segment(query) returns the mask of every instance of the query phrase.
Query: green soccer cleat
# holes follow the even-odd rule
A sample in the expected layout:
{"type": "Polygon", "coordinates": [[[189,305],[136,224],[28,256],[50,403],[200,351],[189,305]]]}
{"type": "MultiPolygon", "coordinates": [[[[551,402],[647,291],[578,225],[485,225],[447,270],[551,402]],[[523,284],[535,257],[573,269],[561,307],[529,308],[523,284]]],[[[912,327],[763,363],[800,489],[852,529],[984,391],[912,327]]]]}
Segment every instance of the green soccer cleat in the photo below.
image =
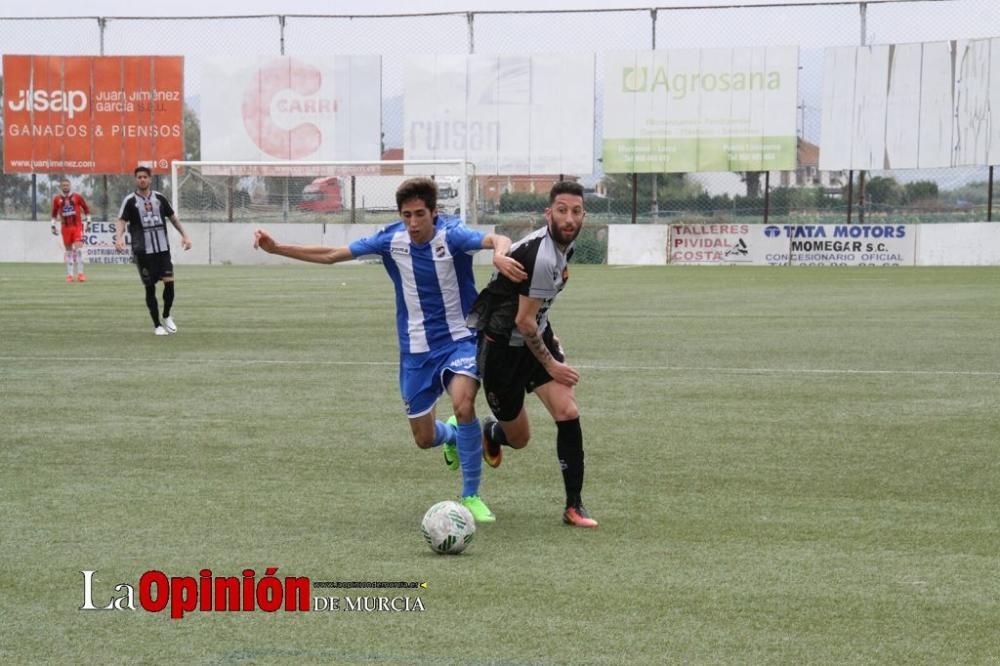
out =
{"type": "Polygon", "coordinates": [[[478,495],[473,495],[461,498],[461,504],[468,509],[477,523],[494,523],[496,519],[495,515],[481,499],[478,495]]]}
{"type": "MultiPolygon", "coordinates": [[[[457,444],[446,442],[442,445],[444,461],[449,470],[453,471],[458,470],[460,465],[457,450],[457,444]]],[[[453,427],[457,427],[457,418],[453,415],[445,422],[453,427]]]]}

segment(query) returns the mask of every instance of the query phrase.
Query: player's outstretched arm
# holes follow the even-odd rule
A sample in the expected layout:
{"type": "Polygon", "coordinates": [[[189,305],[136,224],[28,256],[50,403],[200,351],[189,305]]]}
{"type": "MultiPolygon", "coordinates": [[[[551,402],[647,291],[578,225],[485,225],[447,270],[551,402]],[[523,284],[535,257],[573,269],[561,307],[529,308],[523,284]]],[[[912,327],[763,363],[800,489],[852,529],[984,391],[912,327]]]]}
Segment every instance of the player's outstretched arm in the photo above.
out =
{"type": "Polygon", "coordinates": [[[515,283],[521,282],[527,278],[527,274],[522,264],[508,255],[512,244],[511,239],[505,236],[497,234],[488,234],[484,237],[482,245],[483,249],[493,249],[493,263],[499,272],[515,283]]]}
{"type": "Polygon", "coordinates": [[[269,253],[284,256],[298,260],[315,263],[332,264],[350,260],[354,258],[348,247],[331,247],[315,245],[289,245],[277,243],[266,230],[258,229],[254,231],[254,248],[263,250],[269,253]]]}

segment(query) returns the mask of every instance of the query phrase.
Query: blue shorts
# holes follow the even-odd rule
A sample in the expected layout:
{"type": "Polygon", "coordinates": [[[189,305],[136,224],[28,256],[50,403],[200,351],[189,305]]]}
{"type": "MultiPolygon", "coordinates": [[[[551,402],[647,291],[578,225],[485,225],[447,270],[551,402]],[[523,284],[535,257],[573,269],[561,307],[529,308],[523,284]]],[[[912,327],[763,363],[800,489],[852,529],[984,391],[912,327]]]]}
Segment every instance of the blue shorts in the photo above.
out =
{"type": "Polygon", "coordinates": [[[475,338],[469,338],[429,352],[415,354],[401,353],[399,371],[400,390],[408,418],[415,418],[430,412],[446,388],[453,374],[467,375],[478,381],[475,338]]]}

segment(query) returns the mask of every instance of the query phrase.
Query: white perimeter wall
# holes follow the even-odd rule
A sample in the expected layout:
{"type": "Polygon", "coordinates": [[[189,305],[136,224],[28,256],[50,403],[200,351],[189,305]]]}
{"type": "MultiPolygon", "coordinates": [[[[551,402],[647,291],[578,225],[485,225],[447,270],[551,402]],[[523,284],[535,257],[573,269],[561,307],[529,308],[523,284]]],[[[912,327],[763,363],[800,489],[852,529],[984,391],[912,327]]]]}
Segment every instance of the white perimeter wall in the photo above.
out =
{"type": "MultiPolygon", "coordinates": [[[[908,231],[916,236],[914,262],[917,266],[1000,266],[1000,222],[933,224],[907,225],[908,231]]],[[[608,225],[608,265],[663,265],[667,263],[668,225],[608,225]]]]}
{"type": "MultiPolygon", "coordinates": [[[[294,260],[253,249],[254,225],[229,223],[190,223],[182,223],[192,242],[192,249],[184,252],[180,247],[180,236],[172,226],[168,224],[173,260],[174,264],[261,264],[298,263],[294,260]]],[[[63,249],[61,237],[51,235],[49,221],[0,221],[0,262],[62,262],[63,249]]],[[[349,225],[289,224],[268,225],[268,230],[279,243],[337,246],[342,246],[376,232],[381,225],[361,224],[349,225]]],[[[113,223],[94,223],[101,230],[91,235],[94,247],[106,248],[113,246],[113,223]]],[[[474,261],[478,264],[491,264],[492,252],[484,251],[476,254],[474,261]]],[[[493,226],[471,225],[485,233],[492,233],[493,226]]]]}
{"type": "MultiPolygon", "coordinates": [[[[915,264],[925,266],[1000,266],[1000,223],[975,223],[913,225],[909,227],[916,236],[915,264]]],[[[253,225],[228,223],[212,224],[186,223],[185,227],[193,242],[193,249],[187,252],[180,251],[178,234],[170,227],[174,261],[178,264],[253,264],[290,263],[295,261],[253,250],[253,225]]],[[[665,265],[667,260],[668,225],[608,225],[608,263],[612,265],[665,265]]],[[[0,262],[62,262],[61,239],[51,235],[48,221],[0,221],[0,262]]],[[[374,225],[279,224],[270,226],[269,230],[281,243],[341,246],[372,233],[378,228],[374,225]]],[[[106,231],[97,235],[96,245],[106,247],[111,243],[112,233],[106,231]]],[[[490,264],[491,253],[487,251],[476,254],[476,264],[490,264]]],[[[491,232],[493,227],[479,226],[485,232],[491,232]]]]}

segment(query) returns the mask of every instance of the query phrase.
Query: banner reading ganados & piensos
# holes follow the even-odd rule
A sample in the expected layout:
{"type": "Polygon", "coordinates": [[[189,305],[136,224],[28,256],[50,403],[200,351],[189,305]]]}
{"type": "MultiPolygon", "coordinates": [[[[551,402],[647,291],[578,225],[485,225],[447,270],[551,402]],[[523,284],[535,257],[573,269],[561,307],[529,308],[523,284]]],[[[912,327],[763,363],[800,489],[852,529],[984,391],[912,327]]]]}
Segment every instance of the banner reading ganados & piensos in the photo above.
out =
{"type": "Polygon", "coordinates": [[[183,58],[178,56],[73,56],[3,55],[4,170],[8,173],[50,171],[76,173],[131,174],[137,165],[148,166],[155,173],[169,173],[169,161],[183,159],[183,58]]]}

